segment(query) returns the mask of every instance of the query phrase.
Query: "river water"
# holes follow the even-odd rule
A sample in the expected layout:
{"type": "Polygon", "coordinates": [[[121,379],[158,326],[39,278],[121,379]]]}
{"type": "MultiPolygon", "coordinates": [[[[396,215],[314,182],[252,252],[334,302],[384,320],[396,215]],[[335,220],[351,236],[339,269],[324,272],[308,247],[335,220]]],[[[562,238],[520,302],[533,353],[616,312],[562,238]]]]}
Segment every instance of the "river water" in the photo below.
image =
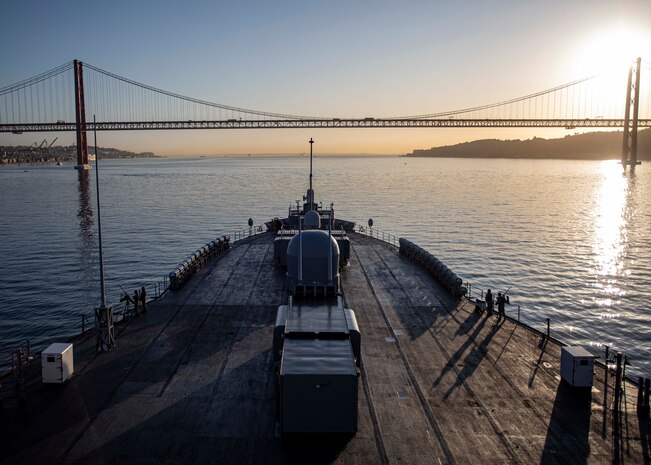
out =
{"type": "MultiPolygon", "coordinates": [[[[617,163],[596,161],[448,159],[381,157],[316,157],[314,161],[316,197],[326,205],[334,203],[336,216],[364,224],[372,217],[376,229],[410,239],[441,259],[479,293],[478,289],[509,290],[512,303],[506,312],[516,317],[518,304],[522,320],[542,330],[550,317],[552,334],[567,343],[586,345],[593,353],[602,354],[604,344],[626,353],[630,362],[629,373],[651,376],[651,316],[647,307],[651,299],[651,172],[645,164],[625,176],[617,163]]],[[[108,301],[119,308],[120,285],[129,290],[158,281],[194,250],[216,237],[246,228],[249,217],[257,224],[286,215],[289,204],[306,193],[309,162],[306,157],[229,157],[100,161],[101,211],[108,301]]],[[[36,350],[80,332],[80,313],[87,313],[100,302],[95,172],[80,174],[68,166],[22,166],[0,168],[0,351],[6,352],[30,339],[36,350]]]]}

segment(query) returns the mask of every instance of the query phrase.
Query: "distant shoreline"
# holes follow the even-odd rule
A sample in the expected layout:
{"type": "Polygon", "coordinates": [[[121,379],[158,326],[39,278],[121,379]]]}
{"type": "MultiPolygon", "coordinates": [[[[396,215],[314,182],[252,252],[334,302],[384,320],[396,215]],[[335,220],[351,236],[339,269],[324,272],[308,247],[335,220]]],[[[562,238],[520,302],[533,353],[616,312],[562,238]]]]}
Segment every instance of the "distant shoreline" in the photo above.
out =
{"type": "MultiPolygon", "coordinates": [[[[36,165],[64,163],[69,164],[73,163],[76,164],[77,158],[76,146],[70,146],[45,147],[25,146],[0,146],[0,166],[25,165],[36,165]]],[[[164,158],[151,152],[142,152],[138,153],[112,148],[98,147],[97,152],[99,159],[122,159],[145,158],[164,158]]]]}
{"type": "MultiPolygon", "coordinates": [[[[623,132],[593,132],[584,134],[569,135],[562,138],[552,139],[534,138],[526,140],[510,140],[488,139],[426,149],[416,149],[403,157],[458,158],[473,158],[488,159],[492,158],[513,159],[550,159],[573,160],[619,160],[621,156],[623,132]]],[[[638,131],[638,160],[651,160],[651,128],[638,131]]]]}

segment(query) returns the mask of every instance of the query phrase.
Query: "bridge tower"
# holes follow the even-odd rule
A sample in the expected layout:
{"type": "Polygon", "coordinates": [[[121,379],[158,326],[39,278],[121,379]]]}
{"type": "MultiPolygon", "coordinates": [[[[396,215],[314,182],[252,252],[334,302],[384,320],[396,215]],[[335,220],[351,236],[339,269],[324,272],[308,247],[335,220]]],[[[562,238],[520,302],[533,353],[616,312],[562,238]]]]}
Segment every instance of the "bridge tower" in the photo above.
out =
{"type": "Polygon", "coordinates": [[[642,164],[637,159],[637,136],[639,103],[639,96],[641,59],[639,56],[635,63],[629,69],[625,108],[625,115],[621,163],[625,170],[627,165],[631,166],[631,170],[637,165],[642,164]]]}
{"type": "Polygon", "coordinates": [[[75,59],[74,64],[75,96],[76,130],[77,162],[75,169],[83,170],[90,169],[88,151],[86,127],[85,102],[83,80],[83,71],[82,62],[75,59]]]}

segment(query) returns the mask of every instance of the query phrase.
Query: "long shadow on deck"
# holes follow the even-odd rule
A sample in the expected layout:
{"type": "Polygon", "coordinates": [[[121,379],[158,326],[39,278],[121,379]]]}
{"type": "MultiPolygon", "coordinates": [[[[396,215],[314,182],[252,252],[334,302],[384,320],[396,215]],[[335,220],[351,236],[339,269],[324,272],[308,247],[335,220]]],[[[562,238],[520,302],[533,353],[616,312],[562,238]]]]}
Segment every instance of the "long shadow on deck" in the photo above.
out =
{"type": "MultiPolygon", "coordinates": [[[[266,349],[238,366],[232,366],[215,385],[216,381],[182,397],[169,396],[165,407],[154,413],[149,413],[146,407],[137,406],[132,415],[143,419],[128,427],[124,427],[120,433],[102,437],[99,431],[89,431],[65,463],[75,464],[96,463],[165,463],[265,464],[288,463],[325,465],[333,462],[347,447],[353,437],[348,435],[297,435],[279,439],[275,432],[276,412],[274,371],[270,349],[266,349]]],[[[372,463],[374,458],[369,456],[368,463],[372,463]]]]}
{"type": "Polygon", "coordinates": [[[403,326],[407,331],[411,340],[415,340],[432,328],[439,319],[448,315],[447,311],[441,307],[433,306],[403,306],[399,307],[395,307],[395,311],[400,319],[403,326]],[[411,312],[417,315],[418,319],[409,318],[411,312]]]}
{"type": "MultiPolygon", "coordinates": [[[[443,301],[449,294],[447,290],[443,289],[437,281],[419,266],[410,260],[392,251],[387,250],[384,244],[365,238],[360,242],[354,244],[351,266],[359,268],[369,281],[369,285],[379,293],[386,293],[390,298],[391,305],[412,340],[418,339],[437,323],[437,320],[450,316],[450,309],[456,310],[456,305],[447,305],[443,301]],[[411,316],[412,312],[416,314],[421,321],[416,323],[411,316]]],[[[346,276],[342,276],[342,287],[345,287],[346,276]]]]}
{"type": "MultiPolygon", "coordinates": [[[[479,314],[475,312],[470,312],[466,319],[461,325],[456,335],[467,334],[465,341],[449,359],[439,375],[433,383],[433,386],[437,386],[448,373],[453,370],[465,352],[475,341],[490,318],[481,318],[479,314]],[[473,332],[469,333],[469,329],[474,326],[473,332]],[[475,323],[479,320],[479,324],[475,323]]],[[[464,366],[453,386],[445,393],[445,398],[449,397],[452,391],[462,384],[475,370],[476,367],[485,355],[485,351],[481,351],[479,348],[470,352],[464,359],[464,366]],[[472,364],[466,363],[472,360],[472,364]]],[[[492,337],[499,327],[495,325],[487,337],[492,337]]]]}
{"type": "MultiPolygon", "coordinates": [[[[275,306],[235,305],[221,305],[205,306],[189,305],[184,308],[185,316],[178,315],[166,334],[162,333],[148,342],[145,334],[140,342],[137,333],[139,329],[146,332],[152,330],[145,318],[141,321],[146,326],[139,328],[135,323],[123,339],[118,339],[117,343],[127,345],[127,337],[130,342],[129,350],[100,355],[98,360],[66,386],[43,386],[38,379],[38,401],[23,412],[14,409],[10,412],[4,412],[2,432],[7,427],[10,433],[0,441],[0,463],[31,463],[30,454],[39,454],[35,443],[48,444],[47,448],[40,451],[45,463],[64,451],[68,445],[54,440],[61,430],[74,430],[85,427],[104,411],[117,407],[128,398],[153,394],[143,392],[154,387],[163,386],[156,394],[161,398],[180,366],[188,364],[198,364],[219,352],[225,352],[234,341],[243,339],[261,328],[256,324],[271,325],[275,317],[275,306]],[[206,325],[200,322],[178,322],[192,314],[208,316],[206,325]],[[18,431],[11,431],[12,424],[18,431]]],[[[153,329],[161,332],[162,326],[153,329]]]]}
{"type": "MultiPolygon", "coordinates": [[[[463,366],[461,370],[458,374],[454,384],[449,388],[443,397],[446,399],[458,388],[466,382],[474,373],[480,363],[487,353],[487,347],[492,339],[502,326],[505,320],[501,319],[493,324],[489,332],[480,342],[478,346],[470,351],[463,360],[463,366]]],[[[477,326],[476,331],[480,330],[485,325],[488,318],[483,318],[481,324],[477,326]]]]}
{"type": "Polygon", "coordinates": [[[650,465],[651,434],[651,421],[648,419],[640,419],[639,424],[641,444],[642,453],[644,462],[645,465],[650,465]]]}
{"type": "Polygon", "coordinates": [[[528,388],[532,388],[539,368],[542,362],[543,357],[544,357],[547,344],[548,338],[542,336],[539,344],[540,354],[538,359],[534,365],[533,369],[528,382],[528,388]]]}
{"type": "Polygon", "coordinates": [[[587,463],[590,452],[589,437],[591,410],[591,390],[583,388],[574,388],[564,382],[559,382],[552,410],[546,438],[541,458],[540,465],[564,464],[583,465],[587,463]]]}

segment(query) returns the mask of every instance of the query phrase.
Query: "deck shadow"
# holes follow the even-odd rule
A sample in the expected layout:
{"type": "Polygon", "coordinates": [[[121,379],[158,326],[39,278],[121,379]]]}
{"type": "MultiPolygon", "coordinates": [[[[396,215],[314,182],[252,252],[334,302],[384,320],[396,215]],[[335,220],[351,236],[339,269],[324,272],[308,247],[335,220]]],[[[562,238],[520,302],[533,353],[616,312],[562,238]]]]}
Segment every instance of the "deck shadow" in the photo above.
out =
{"type": "Polygon", "coordinates": [[[651,462],[650,454],[651,444],[651,422],[648,418],[644,419],[640,418],[639,421],[639,429],[643,459],[645,465],[649,465],[651,462]]]}
{"type": "Polygon", "coordinates": [[[528,388],[532,388],[539,368],[542,361],[543,356],[544,356],[548,340],[549,339],[544,336],[543,335],[539,345],[540,353],[539,357],[535,364],[528,382],[528,388]]]}
{"type": "MultiPolygon", "coordinates": [[[[150,408],[146,405],[123,407],[122,415],[133,415],[144,418],[118,433],[102,437],[99,432],[100,424],[110,419],[105,417],[93,427],[96,431],[89,431],[72,450],[70,455],[63,460],[63,464],[108,463],[141,463],[204,463],[227,464],[306,463],[319,465],[333,462],[346,450],[354,435],[312,435],[304,434],[279,437],[275,430],[276,420],[274,374],[270,350],[265,350],[247,361],[226,371],[215,383],[208,384],[184,397],[176,396],[168,398],[172,402],[155,414],[149,414],[150,408]]],[[[152,406],[159,402],[154,400],[152,406]]]]}
{"type": "MultiPolygon", "coordinates": [[[[157,397],[161,397],[176,374],[178,367],[189,363],[198,364],[219,352],[225,352],[230,344],[247,337],[261,327],[249,323],[259,322],[269,326],[273,318],[270,306],[233,306],[213,305],[211,310],[205,311],[205,325],[198,321],[182,325],[177,320],[180,315],[175,315],[173,333],[168,337],[162,332],[148,341],[141,340],[152,328],[145,318],[139,321],[147,327],[132,326],[117,342],[122,350],[93,356],[93,362],[83,371],[73,377],[66,385],[41,385],[40,377],[31,372],[30,389],[28,408],[22,411],[15,408],[3,410],[2,435],[0,442],[0,464],[6,458],[12,457],[10,463],[15,463],[16,457],[26,457],[33,450],[34,436],[48,446],[41,453],[59,453],[67,446],[55,440],[61,430],[79,430],[82,435],[84,430],[104,410],[113,408],[131,396],[148,396],[147,391],[162,385],[157,397]],[[30,428],[30,435],[17,434],[22,428],[30,428]],[[202,340],[210,336],[209,345],[202,340]]],[[[186,312],[196,311],[200,306],[186,306],[186,312]]],[[[40,375],[36,367],[31,367],[34,372],[40,375]]]]}
{"type": "Polygon", "coordinates": [[[475,324],[480,320],[481,316],[479,312],[473,311],[469,312],[466,318],[459,326],[455,333],[455,337],[458,336],[464,335],[471,331],[475,324]]]}
{"type": "Polygon", "coordinates": [[[435,306],[403,306],[395,308],[395,312],[400,319],[403,326],[407,331],[410,339],[415,341],[429,330],[434,327],[437,321],[442,317],[447,316],[447,311],[441,307],[435,306]],[[409,318],[412,311],[417,317],[417,319],[409,318]]]}
{"type": "MultiPolygon", "coordinates": [[[[488,317],[480,320],[479,324],[477,324],[472,332],[467,335],[467,338],[452,356],[451,356],[439,375],[433,383],[433,386],[437,386],[447,374],[448,372],[452,371],[467,349],[474,344],[476,339],[488,321],[488,317]]],[[[455,387],[462,382],[460,374],[455,384],[446,394],[446,399],[455,387]]],[[[477,321],[477,319],[471,315],[465,321],[477,321]]],[[[471,353],[476,352],[474,349],[471,353]]],[[[470,357],[470,353],[466,358],[470,357]]],[[[483,358],[485,354],[481,356],[483,358]]]]}
{"type": "MultiPolygon", "coordinates": [[[[502,326],[504,322],[503,319],[495,322],[491,327],[488,333],[479,343],[479,344],[470,351],[463,360],[463,366],[457,375],[457,378],[454,383],[446,392],[444,396],[446,400],[454,391],[462,385],[472,376],[479,365],[488,352],[487,348],[490,342],[502,326]]],[[[483,318],[481,324],[476,327],[480,330],[486,323],[489,318],[483,318]]]]}
{"type": "Polygon", "coordinates": [[[345,450],[349,442],[354,438],[355,434],[296,434],[283,437],[282,442],[282,446],[283,455],[289,463],[322,465],[326,465],[334,462],[339,455],[345,450]]]}
{"type": "Polygon", "coordinates": [[[574,388],[562,380],[558,386],[552,410],[546,437],[541,457],[540,465],[561,464],[570,463],[574,465],[587,465],[590,452],[589,436],[591,415],[591,390],[587,388],[574,388]]]}

